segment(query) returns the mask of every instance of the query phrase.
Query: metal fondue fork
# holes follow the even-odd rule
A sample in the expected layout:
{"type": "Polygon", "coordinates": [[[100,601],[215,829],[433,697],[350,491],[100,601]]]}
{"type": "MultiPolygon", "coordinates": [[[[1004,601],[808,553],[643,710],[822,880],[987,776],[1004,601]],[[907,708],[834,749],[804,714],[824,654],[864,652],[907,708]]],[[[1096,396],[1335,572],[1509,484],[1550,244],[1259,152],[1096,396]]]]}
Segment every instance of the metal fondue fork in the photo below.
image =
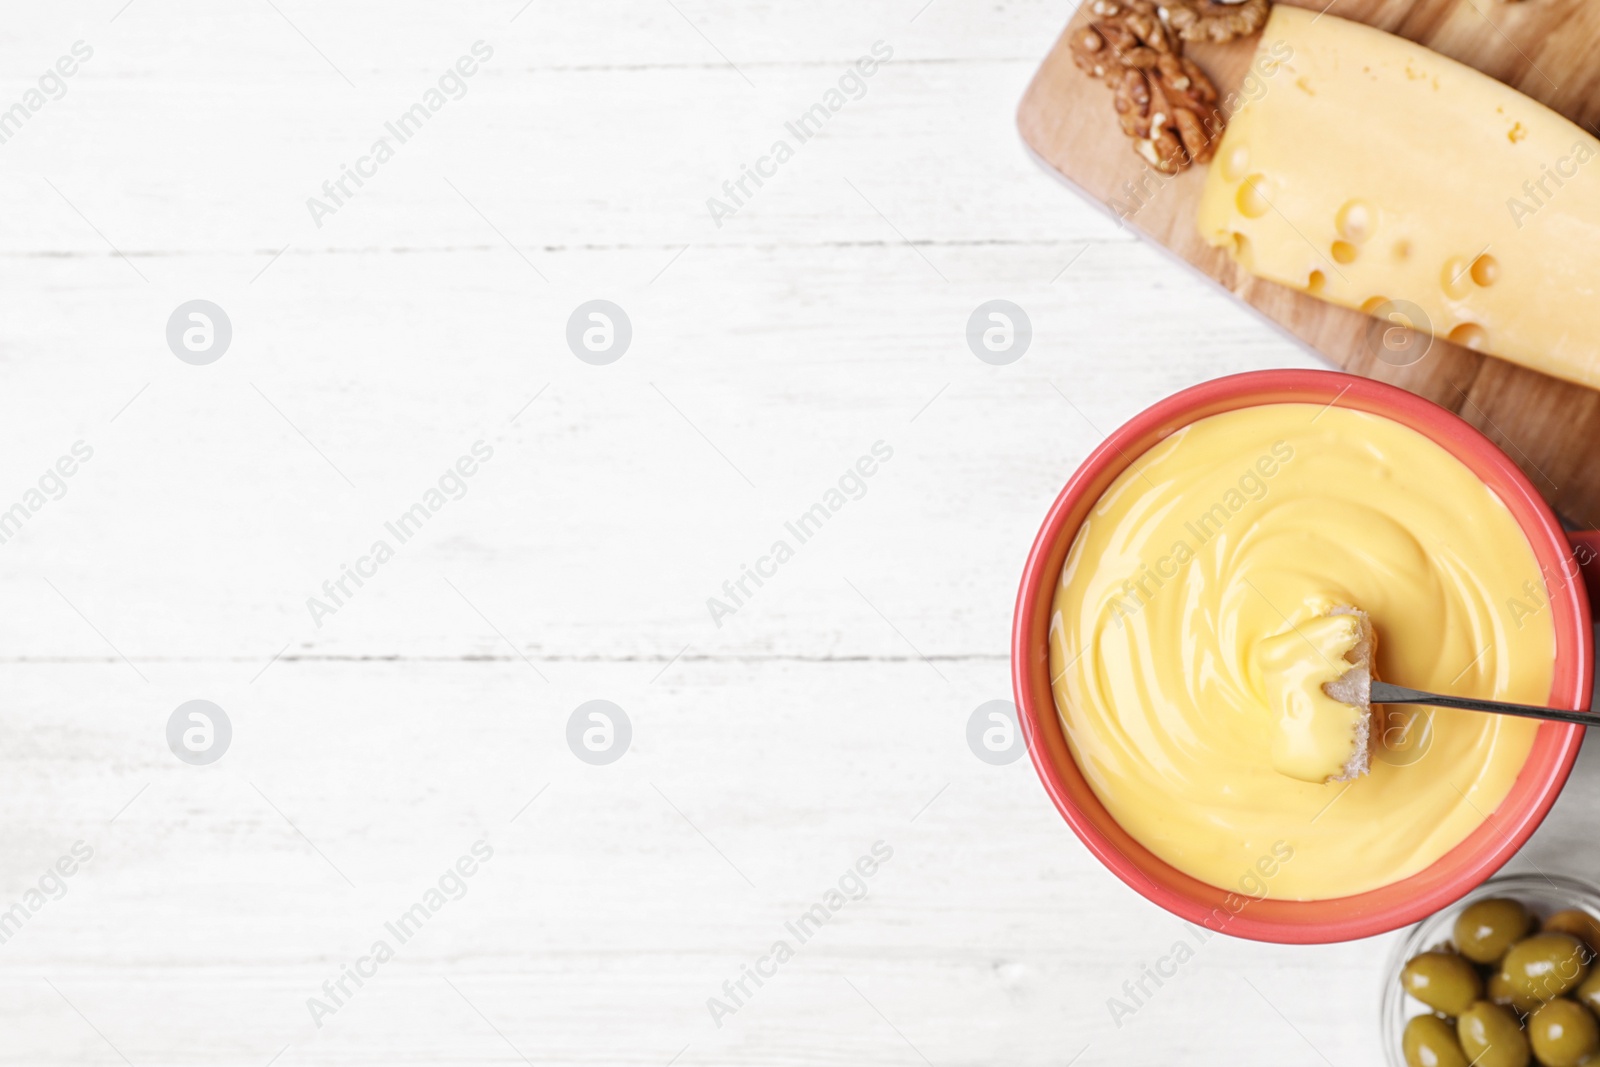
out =
{"type": "Polygon", "coordinates": [[[1503,714],[1554,721],[1585,726],[1600,722],[1600,717],[1583,712],[1486,700],[1475,698],[1451,696],[1416,690],[1374,680],[1370,686],[1370,704],[1417,704],[1503,714]]]}

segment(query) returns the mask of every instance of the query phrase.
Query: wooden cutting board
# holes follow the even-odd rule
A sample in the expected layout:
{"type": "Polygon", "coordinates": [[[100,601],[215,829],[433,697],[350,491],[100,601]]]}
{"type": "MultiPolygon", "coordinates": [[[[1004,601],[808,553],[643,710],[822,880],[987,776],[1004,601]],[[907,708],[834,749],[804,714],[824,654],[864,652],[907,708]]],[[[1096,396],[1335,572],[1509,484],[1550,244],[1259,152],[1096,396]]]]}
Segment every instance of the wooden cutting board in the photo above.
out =
{"type": "MultiPolygon", "coordinates": [[[[1150,171],[1117,126],[1110,90],[1074,67],[1067,42],[1071,33],[1090,18],[1086,0],[1040,67],[1019,106],[1018,123],[1024,140],[1041,160],[1085,196],[1105,206],[1122,223],[1173,252],[1344,369],[1401,386],[1457,412],[1509,453],[1569,523],[1589,529],[1600,529],[1600,463],[1589,460],[1600,435],[1600,393],[1435,339],[1422,358],[1386,354],[1374,319],[1248,275],[1201,239],[1194,222],[1206,168],[1199,165],[1168,181],[1150,171]]],[[[1600,118],[1600,2],[1585,0],[1334,0],[1327,13],[1394,32],[1497,78],[1590,129],[1600,118]]],[[[1222,45],[1190,44],[1185,51],[1211,75],[1224,99],[1241,83],[1259,38],[1222,45]]],[[[1323,9],[1321,0],[1295,5],[1323,9]]]]}

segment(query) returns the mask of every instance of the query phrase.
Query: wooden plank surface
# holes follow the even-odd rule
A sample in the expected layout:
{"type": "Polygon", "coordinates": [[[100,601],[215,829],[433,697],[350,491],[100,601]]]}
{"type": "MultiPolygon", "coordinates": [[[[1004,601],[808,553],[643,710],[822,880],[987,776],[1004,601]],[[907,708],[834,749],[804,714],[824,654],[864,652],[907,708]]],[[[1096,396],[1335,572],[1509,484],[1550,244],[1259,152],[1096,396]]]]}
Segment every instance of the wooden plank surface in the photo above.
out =
{"type": "MultiPolygon", "coordinates": [[[[660,4],[348,3],[119,0],[8,11],[2,100],[15,99],[76,39],[93,41],[97,55],[0,153],[8,220],[0,234],[0,499],[9,507],[78,439],[96,454],[0,554],[0,911],[17,901],[79,839],[95,856],[0,951],[0,1064],[75,1064],[764,1064],[1110,1064],[1218,1059],[1250,1063],[1374,1063],[1377,978],[1390,941],[1282,949],[1217,938],[1133,1018],[1116,1027],[1106,1003],[1185,931],[1095,865],[1050,806],[1027,761],[989,767],[967,750],[965,724],[979,703],[1010,696],[1006,641],[1020,563],[1051,498],[1104,432],[1166,394],[1220,374],[1317,360],[1047,179],[1018,144],[1010,112],[1071,8],[1046,0],[980,6],[660,4]],[[498,55],[350,205],[317,230],[304,199],[479,37],[498,55]],[[479,438],[496,456],[345,608],[316,627],[304,601],[479,438]],[[705,602],[880,438],[896,450],[869,488],[719,629],[705,602]],[[716,227],[704,203],[881,38],[896,56],[737,216],[716,227]],[[480,837],[495,855],[455,900],[319,1030],[305,1004],[480,837]],[[895,853],[855,901],[719,1029],[705,1006],[879,838],[895,853]],[[562,338],[573,307],[599,294],[626,307],[636,330],[632,349],[608,368],[579,363],[562,338]],[[173,307],[196,296],[218,301],[236,326],[231,352],[207,368],[177,362],[162,335],[173,307]],[[1031,350],[1006,368],[978,362],[963,337],[972,309],[999,296],[1024,306],[1035,328],[1031,350]],[[224,706],[236,731],[227,755],[204,769],[178,762],[163,734],[173,708],[196,697],[224,706]],[[634,748],[608,768],[579,763],[563,740],[569,714],[595,697],[627,709],[634,748]]],[[[1600,877],[1589,841],[1600,807],[1589,757],[1518,866],[1600,877]]]]}
{"type": "MultiPolygon", "coordinates": [[[[1073,29],[1089,21],[1087,8],[1079,10],[1036,74],[1018,109],[1018,126],[1031,150],[1086,196],[1105,205],[1123,224],[1153,239],[1342,368],[1407,388],[1460,414],[1508,452],[1565,518],[1586,529],[1600,521],[1600,467],[1590,462],[1590,443],[1600,433],[1600,394],[1434,338],[1397,355],[1386,349],[1373,319],[1250,275],[1201,239],[1194,220],[1206,168],[1194,167],[1168,180],[1133,154],[1112,113],[1109,91],[1074,67],[1067,42],[1073,29]]],[[[1582,0],[1544,0],[1532,3],[1478,2],[1474,0],[1333,0],[1287,0],[1292,4],[1373,25],[1416,41],[1497,78],[1591,129],[1600,117],[1600,71],[1592,61],[1594,40],[1600,39],[1600,9],[1582,0]]],[[[1186,52],[1213,76],[1224,101],[1243,83],[1257,38],[1222,45],[1194,44],[1186,52]]]]}

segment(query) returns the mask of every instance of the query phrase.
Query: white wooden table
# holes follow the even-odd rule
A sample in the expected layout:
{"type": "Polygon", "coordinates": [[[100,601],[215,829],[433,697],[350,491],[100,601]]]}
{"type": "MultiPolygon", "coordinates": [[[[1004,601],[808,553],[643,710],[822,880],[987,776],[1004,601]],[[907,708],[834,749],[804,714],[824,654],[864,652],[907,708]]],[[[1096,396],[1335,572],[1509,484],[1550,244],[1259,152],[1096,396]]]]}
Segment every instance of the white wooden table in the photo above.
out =
{"type": "MultiPolygon", "coordinates": [[[[97,0],[6,9],[0,110],[24,104],[0,150],[0,511],[22,502],[27,518],[0,548],[4,600],[0,908],[24,907],[0,950],[0,1064],[591,1064],[1374,1063],[1378,972],[1392,939],[1301,950],[1216,938],[1133,1017],[1116,1026],[1106,1004],[1183,930],[1095,864],[1050,806],[1027,760],[991,767],[968,750],[966,721],[981,702],[1009,697],[1007,640],[1016,576],[1046,504],[1102,433],[1166,393],[1225,372],[1317,362],[1219,293],[1134,241],[1035,168],[1013,132],[1012,106],[1070,9],[1066,2],[742,5],[716,0],[312,4],[305,0],[97,0]],[[880,440],[894,451],[864,487],[718,626],[706,607],[880,440]],[[307,205],[481,40],[494,54],[318,227],[307,205]],[[967,349],[967,316],[996,297],[1025,308],[1034,340],[1019,362],[992,367],[967,349]],[[626,310],[633,341],[611,365],[580,362],[564,339],[573,309],[601,297],[626,310]],[[221,359],[195,367],[168,350],[166,320],[193,298],[224,308],[234,334],[221,359]],[[633,739],[621,760],[592,767],[567,747],[568,716],[595,698],[625,709],[633,739]],[[168,717],[193,698],[224,708],[233,738],[216,763],[191,767],[168,748],[168,717]],[[480,440],[494,455],[403,545],[385,530],[480,440]],[[804,144],[785,131],[881,41],[894,53],[804,144]],[[787,929],[881,841],[893,854],[803,945],[787,929]],[[405,940],[386,930],[481,840],[493,855],[405,940]],[[306,602],[384,538],[395,552],[317,621],[306,602]],[[395,952],[314,1021],[308,1003],[384,939],[395,952]],[[758,162],[770,175],[719,227],[705,201],[758,162]],[[707,1005],[758,963],[770,976],[724,1018],[707,1005]],[[94,52],[29,108],[27,93],[80,40],[94,52]],[[80,440],[94,455],[28,506],[28,492],[80,440]],[[78,841],[93,854],[67,879],[48,874],[78,841]],[[793,157],[761,164],[783,137],[793,157]],[[761,963],[782,938],[794,957],[761,963]]],[[[1590,758],[1519,863],[1600,877],[1591,830],[1600,811],[1590,758]]]]}

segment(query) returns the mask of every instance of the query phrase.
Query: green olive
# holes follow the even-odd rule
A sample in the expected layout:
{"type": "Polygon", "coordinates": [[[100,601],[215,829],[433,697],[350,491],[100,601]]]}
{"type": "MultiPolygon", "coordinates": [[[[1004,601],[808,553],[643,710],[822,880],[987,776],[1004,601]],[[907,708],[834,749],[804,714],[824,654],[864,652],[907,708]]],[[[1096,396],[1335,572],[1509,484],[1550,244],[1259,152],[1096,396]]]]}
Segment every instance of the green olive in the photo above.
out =
{"type": "Polygon", "coordinates": [[[1588,946],[1592,953],[1600,952],[1600,921],[1583,909],[1569,908],[1554,913],[1543,923],[1542,930],[1548,932],[1565,933],[1577,938],[1588,946]]]}
{"type": "Polygon", "coordinates": [[[1466,1010],[1458,1020],[1457,1033],[1462,1049],[1475,1067],[1527,1067],[1530,1055],[1528,1042],[1515,1015],[1508,1009],[1486,1001],[1479,1001],[1466,1010]]]}
{"type": "Polygon", "coordinates": [[[1510,899],[1494,898],[1477,901],[1463,910],[1454,924],[1454,939],[1456,950],[1470,961],[1481,964],[1492,964],[1498,961],[1513,944],[1528,934],[1533,919],[1524,904],[1510,899]]]}
{"type": "Polygon", "coordinates": [[[1545,1004],[1534,1013],[1528,1023],[1528,1037],[1538,1061],[1548,1067],[1576,1067],[1582,1058],[1600,1047],[1600,1029],[1593,1015],[1582,1005],[1568,999],[1556,999],[1545,1004]]]}
{"type": "Polygon", "coordinates": [[[1491,973],[1486,983],[1486,998],[1499,1005],[1511,1007],[1519,1014],[1525,1015],[1537,1009],[1543,1001],[1534,998],[1521,996],[1512,989],[1510,982],[1504,971],[1497,969],[1491,973]]]}
{"type": "Polygon", "coordinates": [[[1453,1017],[1460,1015],[1483,995],[1482,979],[1470,963],[1455,953],[1443,951],[1431,951],[1420,954],[1407,962],[1401,973],[1402,985],[1406,992],[1431,1008],[1453,1017]]]}
{"type": "Polygon", "coordinates": [[[1577,988],[1572,994],[1574,998],[1594,1012],[1600,1013],[1600,971],[1596,971],[1588,976],[1577,988]]]}
{"type": "Polygon", "coordinates": [[[1539,933],[1518,942],[1506,954],[1501,964],[1513,992],[1518,996],[1543,1001],[1550,1000],[1578,986],[1588,975],[1592,954],[1582,942],[1566,933],[1539,933]]]}
{"type": "Polygon", "coordinates": [[[1448,1021],[1435,1015],[1419,1015],[1409,1020],[1404,1028],[1402,1045],[1406,1067],[1468,1067],[1469,1062],[1462,1050],[1454,1029],[1448,1021]]]}

